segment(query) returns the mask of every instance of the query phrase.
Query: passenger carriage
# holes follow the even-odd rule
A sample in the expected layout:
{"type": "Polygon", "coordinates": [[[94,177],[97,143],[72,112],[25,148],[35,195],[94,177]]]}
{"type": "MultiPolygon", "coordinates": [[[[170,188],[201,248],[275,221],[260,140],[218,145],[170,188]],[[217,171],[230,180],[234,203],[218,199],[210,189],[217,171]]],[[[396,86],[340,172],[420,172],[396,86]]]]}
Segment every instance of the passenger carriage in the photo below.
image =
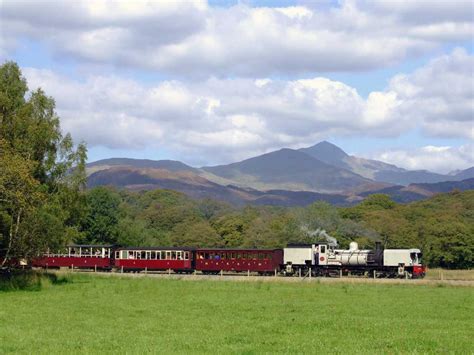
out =
{"type": "Polygon", "coordinates": [[[32,263],[32,267],[53,268],[67,267],[70,268],[101,269],[110,269],[112,266],[112,245],[70,245],[59,251],[55,252],[47,251],[42,257],[33,258],[32,263]]]}
{"type": "Polygon", "coordinates": [[[116,268],[125,271],[159,270],[163,271],[168,270],[172,270],[176,272],[182,272],[191,273],[194,269],[194,265],[193,250],[189,248],[155,247],[123,247],[115,250],[115,257],[114,264],[116,268]]]}
{"type": "Polygon", "coordinates": [[[283,262],[283,249],[197,249],[196,254],[195,269],[205,274],[215,274],[222,271],[247,272],[257,272],[261,274],[268,274],[278,272],[283,262]]]}

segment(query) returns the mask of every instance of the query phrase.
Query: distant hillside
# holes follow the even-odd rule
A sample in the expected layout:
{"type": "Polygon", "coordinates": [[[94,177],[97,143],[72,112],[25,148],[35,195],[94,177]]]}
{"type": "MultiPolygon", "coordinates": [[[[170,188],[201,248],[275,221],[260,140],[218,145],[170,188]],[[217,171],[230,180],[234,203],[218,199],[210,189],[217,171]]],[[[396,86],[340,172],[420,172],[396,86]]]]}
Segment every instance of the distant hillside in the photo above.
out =
{"type": "Polygon", "coordinates": [[[233,164],[210,167],[203,167],[202,169],[215,175],[233,181],[240,186],[247,186],[262,190],[275,190],[308,191],[330,193],[338,193],[372,183],[372,181],[350,171],[326,163],[300,151],[288,149],[282,149],[277,151],[252,158],[233,164]]]}
{"type": "Polygon", "coordinates": [[[448,192],[454,189],[463,191],[474,188],[470,179],[474,179],[474,167],[444,175],[423,170],[411,171],[378,161],[351,156],[335,145],[325,141],[310,147],[297,150],[283,149],[231,164],[209,167],[195,168],[178,161],[119,158],[106,159],[87,164],[87,172],[90,186],[105,185],[112,185],[132,190],[150,190],[158,188],[172,189],[183,192],[194,198],[212,198],[238,205],[247,204],[263,204],[287,206],[299,206],[321,200],[340,205],[352,204],[375,192],[389,194],[396,202],[408,202],[420,200],[441,192],[448,192]]]}
{"type": "Polygon", "coordinates": [[[101,160],[87,164],[87,170],[88,174],[98,171],[108,169],[108,168],[121,166],[123,167],[144,168],[165,169],[169,171],[187,171],[194,172],[198,170],[183,163],[178,161],[170,160],[158,160],[158,161],[146,159],[115,158],[101,160]]]}
{"type": "Polygon", "coordinates": [[[360,196],[365,197],[374,193],[381,193],[389,195],[394,201],[401,203],[407,203],[422,200],[433,196],[440,193],[446,193],[457,190],[462,191],[474,190],[474,178],[461,181],[449,181],[437,183],[410,184],[409,186],[394,186],[375,191],[360,194],[360,196]]]}
{"type": "Polygon", "coordinates": [[[463,170],[457,172],[454,176],[456,179],[457,180],[463,180],[467,179],[474,178],[474,167],[473,167],[463,170]]]}
{"type": "Polygon", "coordinates": [[[351,203],[345,195],[329,194],[322,194],[304,191],[298,192],[276,190],[264,192],[248,188],[241,188],[229,185],[223,186],[210,181],[192,172],[173,172],[162,169],[143,169],[119,166],[92,173],[88,179],[88,187],[103,186],[113,186],[133,191],[142,191],[160,189],[167,189],[181,192],[194,199],[201,199],[208,198],[222,201],[237,205],[251,204],[256,205],[295,206],[304,206],[320,200],[339,205],[347,205],[351,203]]]}
{"type": "Polygon", "coordinates": [[[366,178],[374,180],[378,182],[383,182],[400,185],[408,185],[414,183],[434,183],[451,180],[462,180],[468,178],[474,177],[474,167],[457,173],[453,179],[453,176],[434,173],[426,170],[418,170],[412,171],[401,168],[394,165],[385,163],[380,161],[351,156],[346,153],[341,149],[333,144],[323,141],[313,146],[298,150],[315,158],[338,167],[349,170],[366,178]]]}

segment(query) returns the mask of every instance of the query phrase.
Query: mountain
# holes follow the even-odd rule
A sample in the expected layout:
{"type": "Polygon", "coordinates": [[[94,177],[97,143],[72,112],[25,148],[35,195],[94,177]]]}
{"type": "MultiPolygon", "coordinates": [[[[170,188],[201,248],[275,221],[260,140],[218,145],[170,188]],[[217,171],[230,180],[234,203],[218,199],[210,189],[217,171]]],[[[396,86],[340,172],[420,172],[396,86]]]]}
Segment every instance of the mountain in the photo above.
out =
{"type": "Polygon", "coordinates": [[[101,160],[87,164],[87,170],[88,176],[94,172],[107,169],[113,167],[121,167],[146,168],[163,169],[176,172],[180,171],[184,171],[195,172],[199,170],[178,161],[170,160],[158,160],[158,161],[146,159],[117,158],[110,158],[101,160]]]}
{"type": "Polygon", "coordinates": [[[101,185],[111,185],[132,190],[170,189],[180,191],[193,198],[210,198],[228,202],[235,205],[254,204],[262,204],[284,206],[302,206],[320,200],[339,205],[349,205],[357,202],[373,193],[384,193],[390,195],[396,202],[409,202],[424,199],[438,193],[451,191],[456,189],[461,191],[474,189],[474,167],[460,171],[452,172],[448,175],[436,174],[425,170],[411,171],[383,162],[351,156],[335,145],[325,141],[310,147],[297,150],[283,149],[231,164],[199,168],[195,168],[178,161],[119,158],[106,159],[87,164],[88,185],[91,187],[101,185]]]}
{"type": "MultiPolygon", "coordinates": [[[[310,147],[299,149],[299,151],[303,152],[315,158],[325,162],[351,171],[364,177],[375,181],[406,186],[413,183],[433,183],[452,180],[452,176],[444,175],[431,172],[424,170],[419,170],[411,171],[398,167],[394,165],[375,160],[367,159],[349,155],[341,149],[333,144],[326,141],[324,141],[310,147]]],[[[455,180],[462,180],[461,177],[456,177],[455,180]]],[[[470,177],[474,176],[466,176],[465,178],[470,177]]]]}
{"type": "Polygon", "coordinates": [[[435,183],[429,183],[411,184],[408,186],[392,186],[376,191],[369,192],[364,192],[360,194],[361,197],[365,197],[373,193],[381,193],[389,195],[394,201],[401,203],[406,203],[420,200],[428,198],[440,193],[445,193],[457,190],[461,191],[474,190],[474,178],[471,178],[460,181],[447,181],[435,183]]]}
{"type": "Polygon", "coordinates": [[[236,163],[210,167],[203,167],[202,170],[233,182],[239,186],[245,186],[260,190],[276,190],[307,191],[327,193],[338,193],[367,185],[372,185],[373,181],[345,169],[329,164],[300,151],[285,148],[280,150],[265,154],[236,163]]]}
{"type": "Polygon", "coordinates": [[[464,169],[466,170],[457,171],[454,176],[456,180],[463,180],[467,179],[474,178],[474,167],[470,167],[472,168],[464,169]]]}
{"type": "Polygon", "coordinates": [[[249,188],[240,188],[232,185],[224,186],[212,182],[193,172],[187,171],[174,172],[162,169],[116,166],[91,173],[88,178],[88,187],[108,185],[135,191],[162,189],[169,189],[182,192],[192,198],[199,199],[209,198],[226,202],[236,205],[252,204],[257,205],[296,206],[304,206],[320,200],[339,205],[349,205],[352,201],[347,196],[334,194],[322,194],[305,191],[298,192],[279,190],[268,191],[264,192],[249,188]]]}

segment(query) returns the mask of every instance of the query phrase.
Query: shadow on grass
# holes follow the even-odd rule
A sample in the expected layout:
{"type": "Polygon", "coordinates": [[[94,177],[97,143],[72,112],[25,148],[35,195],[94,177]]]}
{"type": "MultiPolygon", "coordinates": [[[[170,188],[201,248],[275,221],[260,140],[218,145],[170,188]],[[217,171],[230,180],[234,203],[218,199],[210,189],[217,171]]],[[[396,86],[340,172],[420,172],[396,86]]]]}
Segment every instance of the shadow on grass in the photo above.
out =
{"type": "Polygon", "coordinates": [[[67,276],[59,276],[55,274],[39,272],[30,270],[0,270],[0,292],[23,291],[39,291],[52,285],[60,285],[70,283],[72,283],[72,279],[67,276]]]}

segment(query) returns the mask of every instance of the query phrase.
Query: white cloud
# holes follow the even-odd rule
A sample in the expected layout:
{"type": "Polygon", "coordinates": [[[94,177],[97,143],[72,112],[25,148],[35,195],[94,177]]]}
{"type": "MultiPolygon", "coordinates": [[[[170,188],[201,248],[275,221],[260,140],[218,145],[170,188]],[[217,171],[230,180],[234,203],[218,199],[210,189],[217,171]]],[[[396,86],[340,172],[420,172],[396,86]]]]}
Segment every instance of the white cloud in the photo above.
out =
{"type": "MultiPolygon", "coordinates": [[[[276,8],[266,7],[251,7],[241,4],[229,8],[213,7],[202,1],[94,1],[86,0],[69,2],[45,0],[32,2],[27,0],[2,0],[0,17],[4,36],[10,38],[31,38],[44,42],[57,53],[66,54],[90,63],[117,64],[152,69],[185,77],[190,75],[200,77],[216,76],[225,77],[239,76],[264,77],[276,74],[290,75],[315,72],[365,70],[383,67],[426,52],[446,42],[470,40],[474,31],[471,3],[467,1],[434,1],[429,3],[409,1],[356,2],[344,1],[337,7],[321,8],[302,6],[276,8]]],[[[1,52],[11,51],[10,45],[1,52]]]]}
{"type": "Polygon", "coordinates": [[[474,166],[474,144],[470,143],[458,147],[442,146],[427,146],[416,149],[403,149],[389,150],[372,155],[372,158],[388,162],[410,170],[426,170],[435,171],[441,173],[446,173],[458,169],[465,169],[474,166]]]}
{"type": "MultiPolygon", "coordinates": [[[[48,70],[25,68],[24,72],[31,88],[43,87],[47,93],[55,98],[64,129],[71,132],[76,139],[84,139],[92,147],[124,148],[165,147],[185,161],[214,163],[240,159],[282,147],[296,147],[312,144],[318,140],[332,136],[396,136],[417,127],[432,135],[473,138],[474,93],[472,86],[472,56],[461,50],[455,50],[452,54],[438,58],[411,74],[395,76],[386,91],[369,93],[367,100],[359,95],[357,90],[343,83],[320,77],[297,80],[210,79],[200,82],[165,81],[149,86],[115,76],[91,76],[80,82],[63,77],[48,70]]],[[[419,152],[425,155],[443,154],[448,148],[427,147],[419,152]]],[[[404,160],[403,153],[386,156],[396,162],[404,160]]],[[[402,165],[418,166],[419,160],[408,162],[402,165]]],[[[458,160],[450,160],[453,166],[462,162],[458,160]]],[[[442,163],[432,162],[435,167],[442,163]]]]}
{"type": "Polygon", "coordinates": [[[434,136],[449,137],[462,137],[474,139],[474,57],[468,54],[462,49],[455,49],[452,53],[432,60],[429,64],[410,75],[399,75],[391,80],[388,93],[395,93],[400,103],[392,114],[412,120],[419,120],[424,131],[434,136]]]}

